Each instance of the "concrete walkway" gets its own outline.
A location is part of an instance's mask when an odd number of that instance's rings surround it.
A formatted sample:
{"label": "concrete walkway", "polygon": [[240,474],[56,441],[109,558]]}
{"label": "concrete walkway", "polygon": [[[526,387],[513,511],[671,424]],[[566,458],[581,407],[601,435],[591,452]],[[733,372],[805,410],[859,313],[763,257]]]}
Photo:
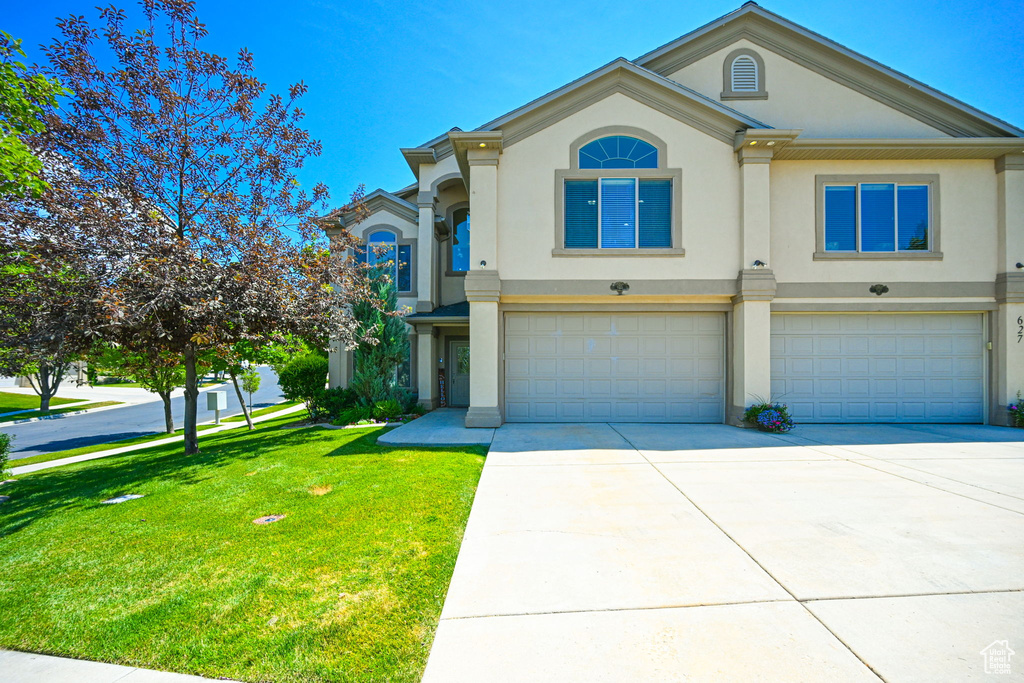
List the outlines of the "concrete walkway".
{"label": "concrete walkway", "polygon": [[[13,476],[22,475],[50,468],[91,460],[183,441],[183,433],[163,438],[79,455],[10,468]],[[252,418],[252,422],[256,424],[306,410],[305,404],[300,404]],[[245,428],[247,424],[243,421],[223,423],[219,426],[204,430],[199,433],[200,444],[204,437],[231,429]],[[203,422],[199,425],[212,424],[209,422]]]}
{"label": "concrete walkway", "polygon": [[5,650],[0,650],[0,681],[7,683],[186,683],[196,683],[216,680],[201,677],[157,671],[97,662],[79,660]]}
{"label": "concrete walkway", "polygon": [[[424,681],[879,681],[989,680],[982,651],[998,640],[1024,654],[1024,432],[991,427],[801,426],[792,435],[775,436],[719,425],[586,425],[505,425],[496,432],[481,479],[425,675]],[[1010,661],[1014,672],[1000,680],[1024,679],[1024,661]]]}
{"label": "concrete walkway", "polygon": [[431,446],[489,445],[494,437],[495,429],[469,429],[464,426],[467,409],[442,408],[433,411],[379,437],[378,442],[388,445]]}

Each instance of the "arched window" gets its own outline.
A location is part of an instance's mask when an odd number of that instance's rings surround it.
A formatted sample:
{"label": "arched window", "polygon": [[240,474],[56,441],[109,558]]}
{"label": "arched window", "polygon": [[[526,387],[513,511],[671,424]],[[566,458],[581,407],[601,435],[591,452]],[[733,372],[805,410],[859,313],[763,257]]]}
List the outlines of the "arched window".
{"label": "arched window", "polygon": [[757,64],[751,55],[742,54],[733,59],[731,67],[732,89],[735,92],[754,92],[758,90],[758,71]]}
{"label": "arched window", "polygon": [[765,87],[765,67],[762,59],[756,52],[745,48],[732,51],[726,58],[723,64],[723,86],[722,99],[767,99],[767,94]]}
{"label": "arched window", "polygon": [[634,137],[622,136],[609,136],[595,140],[579,148],[579,169],[613,169],[658,168],[658,152],[656,147],[649,143]]}
{"label": "arched window", "polygon": [[396,234],[388,230],[377,230],[369,235],[365,249],[357,251],[357,260],[382,269],[390,278],[399,292],[406,292],[411,291],[411,245],[405,244],[399,244]]}
{"label": "arched window", "polygon": [[451,240],[450,269],[455,273],[470,271],[470,215],[468,209],[463,208],[454,211],[452,219],[454,226]]}

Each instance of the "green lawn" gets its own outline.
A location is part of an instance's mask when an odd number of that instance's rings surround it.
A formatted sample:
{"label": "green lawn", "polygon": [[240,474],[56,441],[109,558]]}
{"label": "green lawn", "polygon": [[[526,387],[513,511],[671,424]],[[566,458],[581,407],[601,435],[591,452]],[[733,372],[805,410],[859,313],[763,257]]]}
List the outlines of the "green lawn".
{"label": "green lawn", "polygon": [[77,403],[72,406],[44,411],[34,411],[12,415],[5,417],[0,417],[0,423],[8,422],[27,419],[38,417],[52,416],[77,411],[117,405],[121,405],[122,402],[116,401],[103,401],[97,402]]}
{"label": "green lawn", "polygon": [[[273,419],[256,432],[232,431],[205,438],[201,455],[185,457],[178,443],[36,473],[1,488],[11,499],[0,508],[0,647],[249,681],[417,681],[422,674],[484,458],[482,448],[406,450],[375,445],[380,429],[333,430],[280,428],[295,417]],[[144,498],[116,505],[102,505],[99,501],[125,493],[145,494]],[[270,513],[288,516],[266,527],[251,520]]]}
{"label": "green lawn", "polygon": [[[14,467],[39,463],[116,448],[159,440],[173,436],[180,436],[184,433],[182,428],[171,434],[163,432],[113,441],[61,451],[53,452],[10,461],[9,466]],[[252,417],[257,417],[296,405],[298,402],[291,401],[266,407],[253,411]],[[244,417],[240,415],[224,419],[222,423],[244,422]],[[209,423],[209,425],[198,425],[197,429],[200,433],[217,426]],[[294,420],[305,417],[307,413],[303,412],[292,415],[290,419]],[[256,423],[254,427],[259,428],[262,423]]]}
{"label": "green lawn", "polygon": [[[37,410],[40,404],[40,398],[35,394],[25,394],[6,392],[0,392],[0,414],[21,410]],[[57,406],[81,401],[81,399],[68,399],[53,397],[50,402],[50,406]]]}

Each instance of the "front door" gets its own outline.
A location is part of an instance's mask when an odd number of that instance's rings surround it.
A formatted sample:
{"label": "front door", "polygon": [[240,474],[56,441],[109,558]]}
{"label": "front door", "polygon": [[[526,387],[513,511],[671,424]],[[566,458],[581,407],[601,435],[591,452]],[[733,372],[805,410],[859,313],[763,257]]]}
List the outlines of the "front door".
{"label": "front door", "polygon": [[469,403],[470,359],[470,346],[468,340],[458,340],[450,342],[449,365],[450,400],[449,404],[454,407],[467,407]]}

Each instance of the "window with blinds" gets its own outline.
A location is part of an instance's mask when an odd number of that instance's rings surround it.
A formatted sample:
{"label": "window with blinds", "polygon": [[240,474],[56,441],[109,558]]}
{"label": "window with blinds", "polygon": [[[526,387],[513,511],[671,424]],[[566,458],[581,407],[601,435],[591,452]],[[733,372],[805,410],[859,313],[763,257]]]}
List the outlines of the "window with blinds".
{"label": "window with blinds", "polygon": [[824,190],[824,213],[825,251],[874,252],[929,251],[930,202],[929,185],[889,183],[858,183],[841,185],[825,185]]}
{"label": "window with blinds", "polygon": [[743,54],[736,57],[733,61],[731,67],[731,89],[735,92],[756,92],[759,90],[758,79],[758,69],[757,64],[752,56]]}
{"label": "window with blinds", "polygon": [[565,219],[565,247],[569,249],[597,249],[672,248],[672,179],[626,178],[616,177],[591,180],[566,180],[564,189]]}

